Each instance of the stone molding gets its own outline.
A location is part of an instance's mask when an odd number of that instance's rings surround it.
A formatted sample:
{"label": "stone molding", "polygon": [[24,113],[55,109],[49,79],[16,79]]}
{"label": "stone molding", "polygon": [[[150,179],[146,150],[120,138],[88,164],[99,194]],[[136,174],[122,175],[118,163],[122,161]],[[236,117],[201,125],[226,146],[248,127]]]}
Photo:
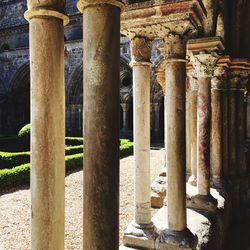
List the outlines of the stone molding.
{"label": "stone molding", "polygon": [[62,20],[65,27],[69,22],[69,17],[62,13],[58,11],[46,8],[39,7],[41,8],[33,8],[29,10],[27,10],[24,14],[25,19],[28,21],[29,21],[34,18],[39,17],[53,17]]}
{"label": "stone molding", "polygon": [[122,0],[79,0],[77,4],[77,8],[78,8],[80,12],[83,12],[86,8],[104,4],[111,5],[115,6],[119,8],[123,11],[125,7],[124,1]]}
{"label": "stone molding", "polygon": [[148,39],[145,37],[136,37],[131,40],[131,47],[132,63],[131,61],[132,66],[135,66],[137,64],[146,64],[147,65],[152,63],[150,61],[151,57],[152,41]]}

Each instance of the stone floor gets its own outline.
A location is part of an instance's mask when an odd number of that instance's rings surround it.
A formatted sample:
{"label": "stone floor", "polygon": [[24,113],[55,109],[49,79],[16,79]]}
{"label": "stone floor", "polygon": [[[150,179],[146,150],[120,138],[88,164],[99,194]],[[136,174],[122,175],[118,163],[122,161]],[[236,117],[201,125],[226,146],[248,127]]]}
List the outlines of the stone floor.
{"label": "stone floor", "polygon": [[[30,249],[30,190],[26,187],[22,189],[16,190],[10,190],[0,193],[0,250],[26,250]],[[66,200],[65,239],[65,249],[72,250],[82,249],[82,192],[82,170],[71,174],[66,177]],[[133,217],[134,183],[133,156],[129,156],[121,160],[120,169],[120,240],[121,242],[123,232]],[[164,150],[151,150],[151,172],[152,180],[158,175],[164,164]]]}

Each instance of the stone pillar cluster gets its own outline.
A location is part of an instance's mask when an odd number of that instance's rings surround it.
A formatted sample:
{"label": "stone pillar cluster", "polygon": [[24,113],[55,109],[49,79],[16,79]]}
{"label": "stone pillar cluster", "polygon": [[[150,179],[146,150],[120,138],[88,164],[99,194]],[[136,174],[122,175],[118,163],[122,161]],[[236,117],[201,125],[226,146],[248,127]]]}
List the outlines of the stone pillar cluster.
{"label": "stone pillar cluster", "polygon": [[[247,108],[246,97],[250,63],[238,59],[233,60],[221,55],[224,49],[223,43],[219,37],[211,37],[196,39],[188,39],[185,32],[178,29],[179,25],[166,27],[162,24],[153,31],[149,31],[147,24],[132,28],[133,24],[130,19],[129,26],[122,31],[131,38],[133,76],[134,144],[134,217],[125,232],[123,238],[124,245],[142,249],[196,249],[197,237],[190,232],[187,225],[186,169],[190,170],[189,184],[197,187],[197,194],[189,198],[189,206],[211,212],[217,211],[217,201],[211,194],[211,186],[224,194],[226,190],[233,195],[233,211],[244,214],[248,199],[246,192],[249,184],[245,142],[250,126],[246,119]],[[100,250],[119,249],[119,83],[120,39],[120,17],[124,4],[122,0],[79,0],[78,8],[83,14],[83,50],[84,84],[83,113],[78,109],[79,118],[84,117],[84,176],[83,249]],[[24,14],[30,25],[31,93],[31,194],[32,209],[31,230],[31,249],[64,249],[65,138],[64,47],[63,27],[69,20],[65,14],[66,2],[57,0],[28,1],[28,11]],[[151,55],[152,42],[156,38],[162,38],[160,49],[163,59],[156,74],[165,96],[165,135],[167,186],[166,208],[164,214],[165,227],[158,229],[151,217],[150,140],[150,90]],[[153,105],[155,118],[155,133],[159,132],[159,116],[160,104]],[[122,105],[123,111],[123,128],[128,130],[128,103]],[[187,53],[189,60],[189,77],[186,79],[187,65]],[[152,13],[148,11],[146,21]],[[200,17],[204,14],[200,7]],[[189,27],[186,22],[182,27]],[[149,28],[155,27],[153,22]],[[131,18],[132,14],[126,17]]]}

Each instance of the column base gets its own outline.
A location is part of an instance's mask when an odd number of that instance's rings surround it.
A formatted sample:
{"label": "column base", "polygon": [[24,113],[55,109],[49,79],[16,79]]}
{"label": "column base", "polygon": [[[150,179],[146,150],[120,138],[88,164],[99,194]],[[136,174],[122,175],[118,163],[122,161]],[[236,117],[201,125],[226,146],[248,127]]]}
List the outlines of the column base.
{"label": "column base", "polygon": [[197,243],[198,243],[198,239],[196,235],[193,235],[189,229],[187,229],[183,231],[174,231],[167,229],[166,229],[161,232],[156,240],[155,249],[158,250],[166,250],[171,249],[169,250],[176,249],[191,250],[196,249]]}
{"label": "column base", "polygon": [[195,175],[191,175],[188,180],[188,183],[192,186],[197,186],[197,177]]}
{"label": "column base", "polygon": [[129,225],[125,231],[124,234],[123,238],[123,242],[124,246],[142,249],[150,249],[148,250],[154,249],[155,241],[155,240],[157,236],[156,230],[154,225],[151,221],[151,223],[147,225],[140,225],[134,222],[134,221],[129,224]]}
{"label": "column base", "polygon": [[216,212],[218,204],[217,199],[216,199],[211,195],[204,195],[196,194],[198,195],[190,196],[188,198],[187,203],[187,207],[190,208],[204,210],[211,212]]}
{"label": "column base", "polygon": [[221,178],[213,178],[211,185],[211,187],[215,188],[219,193],[222,197],[227,198],[228,198],[228,193],[226,191],[226,186],[224,182]]}

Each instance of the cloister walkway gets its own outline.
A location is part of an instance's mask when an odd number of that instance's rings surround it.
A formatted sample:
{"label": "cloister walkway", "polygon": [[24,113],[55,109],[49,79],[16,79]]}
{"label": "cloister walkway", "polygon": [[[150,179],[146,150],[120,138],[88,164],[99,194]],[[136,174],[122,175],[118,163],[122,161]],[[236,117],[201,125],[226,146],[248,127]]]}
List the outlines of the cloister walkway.
{"label": "cloister walkway", "polygon": [[[26,250],[30,249],[30,189],[27,188],[5,194],[0,192],[0,205],[1,209],[0,216],[0,250]],[[83,205],[82,196],[83,192],[82,188],[83,186],[82,181],[83,171],[79,171],[66,176],[66,202],[65,207],[66,211],[65,222],[65,249],[72,250],[82,249],[82,217]],[[134,201],[134,182],[133,155],[120,160],[120,245],[123,236],[123,232],[133,217]],[[154,179],[162,169],[164,162],[165,149],[159,150],[151,150],[151,178]]]}

